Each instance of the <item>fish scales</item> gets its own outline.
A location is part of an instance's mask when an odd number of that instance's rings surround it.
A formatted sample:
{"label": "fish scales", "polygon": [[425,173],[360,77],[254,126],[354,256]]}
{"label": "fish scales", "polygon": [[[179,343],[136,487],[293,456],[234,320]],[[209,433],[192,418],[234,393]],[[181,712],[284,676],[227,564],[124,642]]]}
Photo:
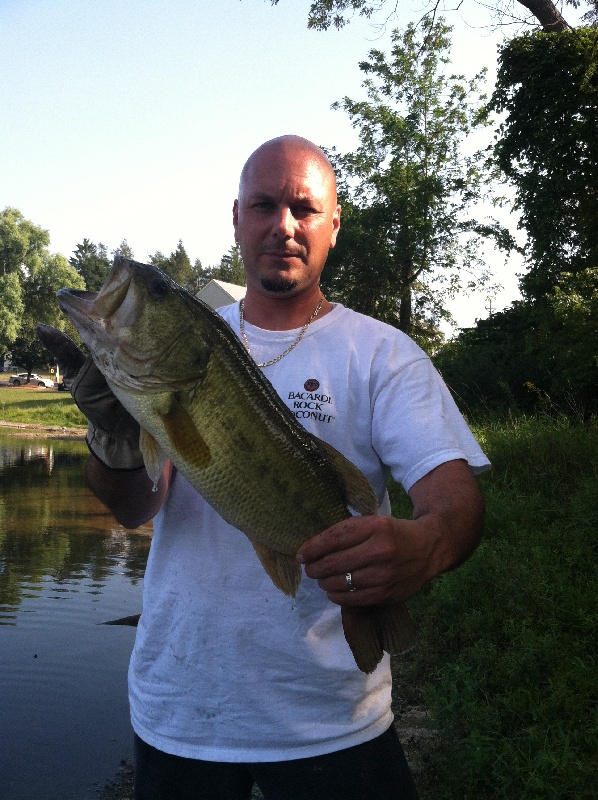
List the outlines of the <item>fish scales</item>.
{"label": "fish scales", "polygon": [[[303,541],[350,516],[349,506],[361,513],[377,513],[376,498],[366,477],[336,450],[308,433],[297,421],[222,317],[155,268],[117,256],[109,276],[98,294],[63,289],[58,292],[59,304],[78,330],[113,392],[141,425],[140,445],[149,475],[156,481],[167,458],[227,521],[247,535],[275,585],[288,594],[296,594],[302,571],[294,556]],[[399,653],[414,645],[415,631],[404,604],[392,604],[382,607],[353,608],[345,605],[341,610],[345,635],[360,670],[372,672],[385,650]]]}

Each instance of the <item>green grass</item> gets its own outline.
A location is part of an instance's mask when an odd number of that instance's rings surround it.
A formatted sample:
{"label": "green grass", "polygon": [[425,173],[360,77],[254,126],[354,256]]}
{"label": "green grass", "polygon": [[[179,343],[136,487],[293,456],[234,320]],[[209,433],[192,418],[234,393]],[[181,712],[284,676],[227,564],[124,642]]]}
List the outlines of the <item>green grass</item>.
{"label": "green grass", "polygon": [[422,800],[512,800],[516,798],[552,800],[595,798],[598,761],[598,670],[596,647],[598,508],[598,423],[576,424],[567,419],[533,418],[483,425],[475,431],[494,465],[492,472],[480,478],[487,505],[485,538],[473,557],[458,569],[443,576],[410,604],[421,625],[421,643],[413,657],[397,662],[397,683],[406,701],[425,702],[432,711],[432,726],[439,731],[420,780]]}
{"label": "green grass", "polygon": [[[473,428],[493,463],[493,470],[480,478],[487,506],[485,538],[475,554],[460,568],[441,577],[409,604],[421,627],[420,644],[413,653],[394,662],[397,702],[424,704],[432,711],[431,726],[438,732],[423,755],[424,768],[417,778],[422,800],[588,800],[595,798],[595,777],[598,772],[598,667],[596,654],[598,515],[598,420],[585,424],[547,417],[494,421]],[[85,428],[85,421],[67,393],[0,388],[0,420]],[[409,516],[411,504],[401,491],[393,491],[394,513]]]}
{"label": "green grass", "polygon": [[85,418],[76,406],[69,393],[36,389],[0,387],[0,421],[18,423],[25,423],[69,427],[88,427]]}

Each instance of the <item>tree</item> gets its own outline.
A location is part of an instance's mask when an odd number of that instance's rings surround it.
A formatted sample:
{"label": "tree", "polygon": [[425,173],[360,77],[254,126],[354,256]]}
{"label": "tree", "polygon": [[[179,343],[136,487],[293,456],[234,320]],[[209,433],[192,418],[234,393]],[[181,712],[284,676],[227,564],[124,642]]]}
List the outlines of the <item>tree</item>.
{"label": "tree", "polygon": [[134,254],[132,249],[129,245],[126,239],[122,239],[120,244],[117,248],[112,251],[112,256],[120,255],[128,259],[134,259]]}
{"label": "tree", "polygon": [[196,258],[191,269],[192,270],[191,277],[185,288],[192,294],[197,294],[207,281],[206,276],[206,272],[201,263],[200,259]]}
{"label": "tree", "polygon": [[215,279],[241,286],[245,286],[246,282],[246,278],[240,248],[238,244],[234,244],[225,255],[223,255],[219,265],[211,269],[210,279]]}
{"label": "tree", "polygon": [[516,206],[521,212],[521,223],[528,235],[527,256],[529,270],[520,283],[526,297],[539,298],[549,293],[564,273],[575,273],[598,264],[598,29],[578,29],[557,34],[534,33],[515,38],[504,46],[500,52],[498,79],[489,107],[506,116],[499,129],[494,151],[499,167],[515,186]]}
{"label": "tree", "polygon": [[475,327],[463,330],[458,337],[445,345],[435,358],[435,362],[461,406],[473,410],[493,410],[556,411],[587,415],[598,412],[598,268],[589,268],[575,275],[562,275],[552,291],[541,302],[517,301],[505,310],[477,323]]}
{"label": "tree", "polygon": [[196,266],[199,265],[199,270],[197,273],[197,287],[195,293],[205,286],[211,279],[219,280],[245,287],[246,279],[240,248],[238,244],[234,244],[227,253],[223,255],[219,263],[216,265],[203,269],[200,263],[196,261]]}
{"label": "tree", "polygon": [[[11,348],[13,359],[30,371],[37,365],[49,363],[49,354],[39,340],[34,327],[39,323],[47,324],[63,330],[67,327],[71,335],[72,324],[67,325],[67,321],[57,305],[56,292],[61,288],[85,289],[85,284],[83,279],[61,254],[52,254],[48,252],[43,255],[42,266],[33,273],[26,275],[23,281],[24,311],[17,339]],[[79,339],[78,335],[74,338]]]}
{"label": "tree", "polygon": [[101,243],[96,244],[84,237],[82,243],[78,244],[73,254],[69,259],[69,263],[78,273],[83,279],[85,283],[85,287],[88,291],[97,292],[102,286],[105,281],[111,266],[111,262],[108,256],[107,247]]}
{"label": "tree", "polygon": [[0,316],[3,320],[0,324],[0,348],[11,352],[14,360],[30,371],[35,366],[47,361],[47,352],[41,348],[34,330],[36,323],[43,322],[61,329],[67,327],[66,320],[60,311],[55,296],[58,289],[66,286],[79,289],[85,288],[83,279],[62,255],[49,253],[48,247],[50,239],[47,231],[27,220],[16,208],[6,208],[0,215]]}
{"label": "tree", "polygon": [[424,20],[420,28],[410,24],[404,33],[394,31],[389,61],[380,50],[370,50],[369,60],[359,66],[368,77],[363,84],[369,100],[357,102],[347,98],[332,107],[345,110],[359,133],[360,144],[356,152],[340,156],[334,149],[328,153],[339,176],[339,196],[344,207],[341,233],[322,280],[331,294],[356,309],[394,325],[421,340],[434,333],[439,316],[448,317],[444,301],[465,285],[470,289],[483,284],[489,276],[478,250],[482,237],[493,237],[500,248],[508,249],[514,246],[511,236],[494,219],[482,223],[469,216],[470,207],[482,199],[490,176],[484,172],[482,155],[464,156],[460,145],[471,130],[488,123],[483,111],[483,97],[478,94],[480,74],[468,82],[463,76],[447,76],[440,70],[446,63],[450,29],[441,21]]}
{"label": "tree", "polygon": [[0,355],[3,357],[17,338],[24,309],[23,280],[26,274],[38,270],[42,264],[42,257],[49,243],[49,232],[25,219],[21,212],[14,208],[7,207],[0,214]]}
{"label": "tree", "polygon": [[24,309],[21,287],[17,273],[0,274],[0,367],[4,363],[6,352],[17,337],[21,319]]}
{"label": "tree", "polygon": [[165,256],[161,251],[157,251],[153,256],[149,256],[149,263],[159,268],[180,285],[186,288],[192,287],[195,283],[196,277],[190,260],[183,245],[182,240],[179,240],[177,247],[169,256]]}
{"label": "tree", "polygon": [[[344,14],[357,12],[362,16],[369,18],[377,11],[385,6],[385,0],[378,0],[374,3],[363,0],[313,0],[308,15],[308,27],[318,30],[326,30],[332,25],[338,29],[347,24],[348,20]],[[540,24],[545,32],[561,32],[571,27],[562,15],[557,4],[549,0],[517,0]],[[508,8],[498,0],[488,9],[496,14],[509,16]],[[596,5],[595,0],[589,0],[590,8],[586,16],[588,21],[595,19],[596,13]],[[429,6],[432,15],[436,14],[440,4],[439,0],[432,0]],[[578,8],[579,0],[564,0],[570,8]],[[390,12],[395,13],[399,4],[397,0]],[[512,17],[519,20],[519,15],[514,11]],[[280,0],[271,0],[272,5],[277,5]]]}

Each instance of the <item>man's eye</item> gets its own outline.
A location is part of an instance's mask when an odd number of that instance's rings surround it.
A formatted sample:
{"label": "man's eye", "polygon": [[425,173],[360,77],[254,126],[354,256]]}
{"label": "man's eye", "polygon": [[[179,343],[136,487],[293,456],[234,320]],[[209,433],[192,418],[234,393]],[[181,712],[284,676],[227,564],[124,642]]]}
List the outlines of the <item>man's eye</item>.
{"label": "man's eye", "polygon": [[317,212],[311,206],[303,205],[299,205],[295,206],[291,209],[294,217],[298,219],[304,218],[313,214]]}
{"label": "man's eye", "polygon": [[260,201],[253,204],[253,208],[259,210],[266,211],[271,210],[274,206],[274,204],[268,201]]}

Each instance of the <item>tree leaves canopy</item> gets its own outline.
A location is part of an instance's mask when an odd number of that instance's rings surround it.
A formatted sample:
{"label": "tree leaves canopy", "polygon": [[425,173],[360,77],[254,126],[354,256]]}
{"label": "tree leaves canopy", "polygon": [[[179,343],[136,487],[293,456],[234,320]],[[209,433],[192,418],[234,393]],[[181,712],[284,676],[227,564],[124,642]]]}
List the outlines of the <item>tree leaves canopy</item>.
{"label": "tree leaves canopy", "polygon": [[331,295],[360,311],[397,326],[416,338],[430,336],[440,316],[448,316],[444,301],[462,287],[473,288],[489,279],[478,249],[482,237],[493,236],[500,247],[512,247],[512,237],[492,218],[482,223],[470,216],[471,207],[483,198],[490,179],[480,155],[465,156],[461,144],[473,129],[487,124],[483,95],[478,94],[481,74],[468,81],[462,76],[448,76],[445,71],[450,29],[441,21],[424,20],[420,26],[409,25],[404,32],[394,31],[389,59],[379,50],[370,50],[369,60],[361,63],[368,100],[356,102],[346,97],[332,107],[346,111],[361,140],[356,152],[342,155],[333,150],[328,153],[339,178],[339,196],[343,210],[341,232],[323,276],[323,285]]}
{"label": "tree leaves canopy", "polygon": [[79,289],[86,288],[83,279],[62,255],[49,253],[48,247],[50,240],[48,231],[27,220],[16,208],[6,208],[0,215],[0,325],[0,352],[12,351],[14,356],[18,353],[20,365],[29,369],[34,365],[42,363],[47,359],[47,354],[39,344],[34,328],[38,322],[47,323],[63,330],[67,322],[59,309],[55,296],[58,289],[66,286]]}
{"label": "tree leaves canopy", "polygon": [[[398,0],[386,6],[385,0],[376,0],[372,3],[365,0],[313,0],[308,13],[308,27],[318,30],[327,30],[332,24],[337,30],[347,24],[352,14],[356,12],[361,16],[369,18],[378,11],[388,7],[390,16],[395,15],[400,4]],[[566,30],[570,26],[562,15],[558,4],[548,0],[512,0],[512,6],[516,1],[525,8],[540,24],[545,31],[556,32]],[[504,4],[499,0],[495,0],[494,4],[489,6],[489,12],[505,14],[509,4]],[[435,15],[438,10],[440,4],[438,0],[432,0],[428,5],[428,14]],[[580,6],[579,0],[565,0],[565,4],[576,9]],[[592,19],[596,13],[595,8],[590,10],[587,16]],[[271,0],[272,5],[277,5],[280,0]],[[520,14],[512,12],[515,19],[519,18]],[[590,6],[595,5],[595,0],[590,0]]]}
{"label": "tree leaves canopy", "polygon": [[515,186],[517,207],[521,210],[520,226],[526,229],[529,239],[527,250],[529,271],[520,284],[527,297],[540,297],[550,291],[563,273],[578,271],[598,264],[598,29],[579,29],[557,34],[534,33],[515,38],[504,46],[500,53],[498,77],[490,108],[507,115],[500,127],[494,151],[500,168]]}
{"label": "tree leaves canopy", "polygon": [[111,261],[108,255],[107,247],[101,243],[96,244],[84,237],[82,243],[78,244],[73,254],[69,259],[69,263],[83,279],[85,283],[85,288],[89,291],[97,293],[105,281],[111,266]]}

